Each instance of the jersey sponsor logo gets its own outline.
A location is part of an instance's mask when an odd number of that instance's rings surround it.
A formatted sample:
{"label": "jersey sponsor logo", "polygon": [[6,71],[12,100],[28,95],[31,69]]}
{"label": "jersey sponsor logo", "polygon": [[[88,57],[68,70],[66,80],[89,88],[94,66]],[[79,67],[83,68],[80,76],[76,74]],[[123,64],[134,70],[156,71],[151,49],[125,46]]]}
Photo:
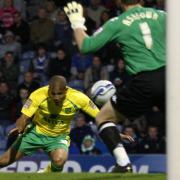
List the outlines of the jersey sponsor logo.
{"label": "jersey sponsor logo", "polygon": [[23,108],[28,109],[29,109],[30,105],[31,107],[32,102],[31,98],[30,100],[29,98],[24,105]]}
{"label": "jersey sponsor logo", "polygon": [[49,118],[54,119],[56,119],[58,116],[58,114],[51,114],[49,117]]}
{"label": "jersey sponsor logo", "polygon": [[90,100],[89,102],[89,106],[93,109],[96,109],[96,105]]}
{"label": "jersey sponsor logo", "polygon": [[48,116],[44,116],[44,118],[43,119],[48,123],[52,125],[63,124],[64,122],[61,118],[61,116],[57,114],[51,114]]}

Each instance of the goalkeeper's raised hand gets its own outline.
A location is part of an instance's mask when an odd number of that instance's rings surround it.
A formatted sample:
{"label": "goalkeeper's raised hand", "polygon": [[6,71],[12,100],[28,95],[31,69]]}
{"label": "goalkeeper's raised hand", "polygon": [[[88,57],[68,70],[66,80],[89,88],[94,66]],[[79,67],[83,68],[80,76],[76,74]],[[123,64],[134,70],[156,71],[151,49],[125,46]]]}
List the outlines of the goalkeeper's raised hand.
{"label": "goalkeeper's raised hand", "polygon": [[67,4],[64,8],[64,10],[69,19],[69,20],[71,24],[72,29],[75,29],[80,28],[84,30],[86,30],[86,26],[84,25],[85,21],[85,18],[83,16],[83,10],[82,5],[74,1],[73,1],[69,3],[67,3]]}

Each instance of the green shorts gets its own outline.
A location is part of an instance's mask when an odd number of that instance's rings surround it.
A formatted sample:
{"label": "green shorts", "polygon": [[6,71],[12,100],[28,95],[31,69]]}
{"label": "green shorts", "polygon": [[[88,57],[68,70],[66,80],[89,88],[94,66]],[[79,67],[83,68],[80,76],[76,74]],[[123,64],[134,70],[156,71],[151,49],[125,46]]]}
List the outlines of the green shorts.
{"label": "green shorts", "polygon": [[13,148],[16,150],[21,152],[26,155],[30,155],[32,154],[39,149],[41,149],[48,153],[54,150],[59,149],[65,149],[67,152],[70,144],[70,138],[68,134],[63,134],[56,137],[43,135],[36,132],[35,126],[32,126],[23,134],[17,138],[17,139],[13,144]]}

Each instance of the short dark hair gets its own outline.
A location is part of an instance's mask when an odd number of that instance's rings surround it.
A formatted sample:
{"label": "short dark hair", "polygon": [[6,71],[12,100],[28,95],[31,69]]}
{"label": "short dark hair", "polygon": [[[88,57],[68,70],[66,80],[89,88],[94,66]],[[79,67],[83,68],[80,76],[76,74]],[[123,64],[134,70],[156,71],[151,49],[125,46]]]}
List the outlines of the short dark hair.
{"label": "short dark hair", "polygon": [[140,3],[140,0],[121,0],[122,3],[126,5],[131,5]]}
{"label": "short dark hair", "polygon": [[64,88],[65,86],[66,88],[67,83],[65,77],[58,75],[54,75],[54,77],[53,75],[49,81],[49,85],[51,89],[53,86],[59,86]]}

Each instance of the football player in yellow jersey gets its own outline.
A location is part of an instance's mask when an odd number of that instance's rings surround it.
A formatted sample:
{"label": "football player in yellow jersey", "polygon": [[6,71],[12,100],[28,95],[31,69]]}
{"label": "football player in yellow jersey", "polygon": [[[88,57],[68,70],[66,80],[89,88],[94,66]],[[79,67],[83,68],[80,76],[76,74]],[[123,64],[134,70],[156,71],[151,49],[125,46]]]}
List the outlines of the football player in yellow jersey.
{"label": "football player in yellow jersey", "polygon": [[[12,129],[10,133],[11,136],[21,134],[7,151],[1,156],[0,161],[0,168],[4,167],[23,157],[23,156],[30,155],[39,149],[43,149],[49,155],[51,160],[51,165],[47,167],[49,168],[49,172],[57,172],[62,171],[63,166],[67,159],[68,155],[68,149],[70,141],[69,136],[70,128],[70,124],[73,118],[76,113],[80,109],[94,118],[99,111],[95,104],[83,93],[67,86],[65,78],[61,76],[53,76],[50,80],[49,85],[38,89],[32,92],[22,109],[22,115],[17,119],[16,124],[16,128]],[[28,125],[26,124],[32,119],[31,123]]]}
{"label": "football player in yellow jersey", "polygon": [[[43,149],[50,156],[51,162],[43,172],[61,172],[66,161],[68,156],[68,149],[70,142],[69,136],[70,128],[70,124],[76,112],[80,109],[95,118],[99,110],[96,106],[86,95],[81,92],[71,88],[67,86],[65,78],[61,76],[53,76],[50,80],[49,85],[38,89],[32,92],[22,109],[22,115],[17,119],[16,123],[16,127],[10,131],[9,136],[15,136],[19,134],[19,136],[9,149],[0,157],[0,168],[4,167],[23,157],[24,156],[33,154],[37,149]],[[121,134],[121,138],[124,138],[133,141],[132,137]]]}

